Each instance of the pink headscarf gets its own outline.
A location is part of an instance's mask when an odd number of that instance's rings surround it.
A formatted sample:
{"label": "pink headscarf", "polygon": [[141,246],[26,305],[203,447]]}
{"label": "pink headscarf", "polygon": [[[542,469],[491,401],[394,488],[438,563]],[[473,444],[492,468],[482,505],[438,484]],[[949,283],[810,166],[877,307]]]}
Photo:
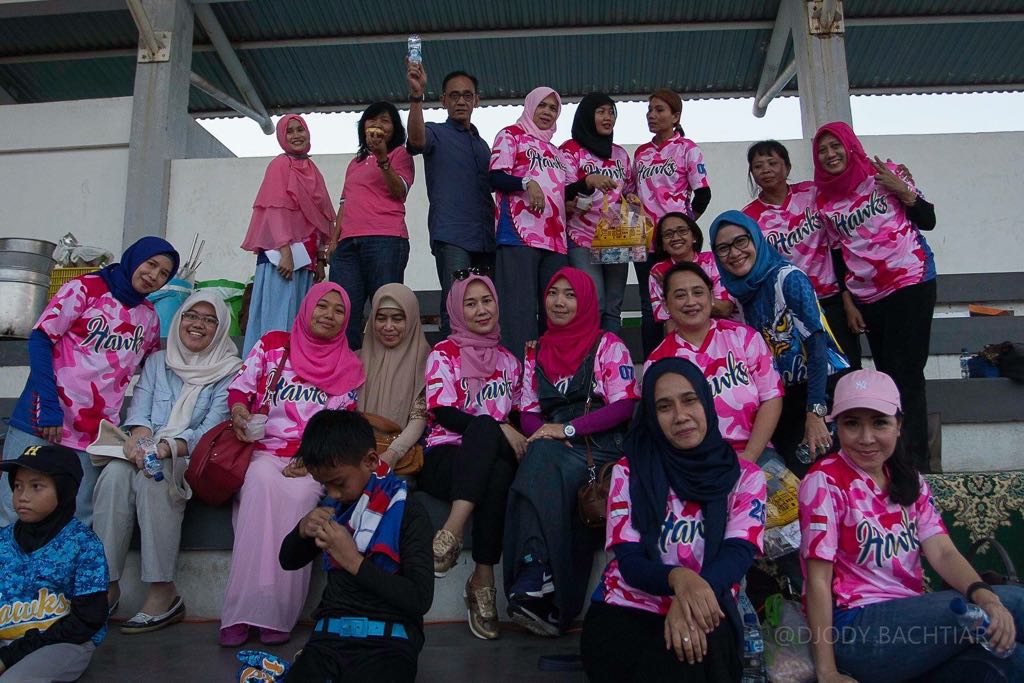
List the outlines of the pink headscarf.
{"label": "pink headscarf", "polygon": [[556,91],[549,87],[542,86],[534,89],[525,97],[524,111],[517,121],[517,125],[531,135],[545,141],[550,142],[557,128],[557,121],[548,130],[541,130],[532,119],[538,105],[549,96],[554,95],[558,108],[556,115],[560,114],[562,105],[560,97]]}
{"label": "pink headscarf", "polygon": [[[322,282],[312,286],[304,298],[291,330],[289,362],[294,371],[304,380],[333,396],[342,395],[362,385],[365,380],[365,372],[359,359],[349,347],[345,330],[351,317],[351,307],[349,298],[343,287],[331,282]],[[332,291],[340,294],[345,308],[345,320],[339,333],[333,339],[322,339],[313,335],[311,327],[312,315],[318,303],[327,293]]]}
{"label": "pink headscarf", "polygon": [[[270,162],[253,206],[254,210],[247,233],[241,247],[248,251],[277,249],[286,244],[302,242],[314,232],[320,232],[325,237],[329,236],[336,216],[323,176],[313,161],[306,156],[310,148],[308,143],[300,155],[295,155],[287,144],[287,126],[291,120],[298,120],[309,133],[309,128],[301,116],[293,114],[282,117],[276,125],[277,141],[285,152]],[[287,209],[287,211],[266,212],[269,208]]]}
{"label": "pink headscarf", "polygon": [[[814,178],[817,189],[827,200],[835,200],[849,197],[858,186],[869,176],[875,173],[874,167],[865,152],[862,145],[850,126],[844,122],[832,122],[822,125],[814,136],[812,151],[814,166]],[[847,167],[843,172],[837,175],[828,172],[817,158],[817,147],[821,137],[826,133],[830,133],[840,140],[845,150],[847,158]]]}
{"label": "pink headscarf", "polygon": [[566,325],[558,326],[551,323],[549,318],[546,332],[540,337],[540,351],[538,355],[538,361],[546,376],[554,381],[563,377],[574,375],[591,350],[595,341],[602,333],[600,326],[600,310],[595,286],[591,277],[583,271],[572,267],[563,267],[552,277],[547,286],[548,290],[560,279],[566,279],[574,290],[577,304],[576,314]]}
{"label": "pink headscarf", "polygon": [[[489,277],[478,275],[471,275],[466,279],[453,281],[446,303],[452,333],[447,337],[460,347],[461,377],[466,380],[469,396],[475,396],[489,377],[494,373],[497,365],[500,336],[499,324],[488,335],[480,335],[469,330],[465,318],[463,304],[466,291],[471,284],[478,281],[486,285],[494,297],[497,304],[497,297],[494,285]],[[497,306],[494,315],[498,315]]]}

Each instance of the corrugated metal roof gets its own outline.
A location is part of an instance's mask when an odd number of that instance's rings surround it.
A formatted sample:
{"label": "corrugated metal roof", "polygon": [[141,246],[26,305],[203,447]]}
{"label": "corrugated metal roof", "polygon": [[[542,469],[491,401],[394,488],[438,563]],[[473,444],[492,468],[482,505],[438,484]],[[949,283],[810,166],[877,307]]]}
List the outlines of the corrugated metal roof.
{"label": "corrugated metal roof", "polygon": [[[252,0],[211,5],[269,111],[356,108],[378,99],[405,100],[403,73],[404,35],[421,32],[434,96],[444,72],[467,68],[479,76],[485,101],[518,100],[535,85],[546,82],[570,99],[597,89],[620,95],[638,95],[666,85],[690,96],[748,96],[754,92],[780,0],[654,0],[650,2],[515,0],[469,3],[464,0],[395,0],[385,3],[366,0]],[[1024,81],[1024,1],[1002,0],[848,0],[844,3],[850,87],[862,92],[927,86],[937,92],[965,88],[1019,88]],[[131,95],[133,88],[137,33],[127,10],[0,19],[0,86],[20,102]],[[197,23],[192,64],[194,71],[236,98],[240,96]],[[894,17],[995,14],[1008,12],[1015,20],[933,24],[918,22],[883,25]],[[195,113],[222,113],[226,107],[193,87],[189,107]],[[526,31],[514,37],[502,37],[501,31]]]}

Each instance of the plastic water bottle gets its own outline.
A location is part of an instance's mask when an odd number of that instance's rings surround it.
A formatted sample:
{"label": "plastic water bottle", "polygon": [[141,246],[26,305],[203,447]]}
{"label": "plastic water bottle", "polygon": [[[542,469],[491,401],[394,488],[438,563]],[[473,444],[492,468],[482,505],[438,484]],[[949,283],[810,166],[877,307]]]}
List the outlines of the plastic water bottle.
{"label": "plastic water bottle", "polygon": [[978,605],[967,602],[963,597],[957,597],[951,601],[950,608],[957,616],[958,623],[970,633],[979,644],[994,655],[1000,658],[1006,658],[1011,655],[1015,647],[1015,643],[1011,644],[1010,649],[1004,652],[995,650],[985,635],[990,623],[987,613]]}
{"label": "plastic water bottle", "polygon": [[797,447],[795,454],[798,461],[804,464],[808,464],[813,463],[814,459],[811,453],[809,445],[805,442],[801,442]]}
{"label": "plastic water bottle", "polygon": [[138,446],[144,451],[143,466],[144,470],[157,482],[162,481],[164,477],[161,460],[159,458],[157,452],[157,444],[154,439],[147,437],[143,437],[138,440]]}
{"label": "plastic water bottle", "polygon": [[970,379],[970,374],[969,363],[972,356],[965,347],[962,350],[959,359],[961,379]]}
{"label": "plastic water bottle", "polygon": [[417,34],[413,34],[408,37],[408,47],[407,56],[410,63],[422,64],[422,45],[420,36]]}
{"label": "plastic water bottle", "polygon": [[741,683],[767,683],[767,672],[764,654],[765,646],[760,628],[757,614],[745,592],[741,589],[738,599],[738,608],[743,620],[744,630],[744,649],[742,661],[743,667]]}

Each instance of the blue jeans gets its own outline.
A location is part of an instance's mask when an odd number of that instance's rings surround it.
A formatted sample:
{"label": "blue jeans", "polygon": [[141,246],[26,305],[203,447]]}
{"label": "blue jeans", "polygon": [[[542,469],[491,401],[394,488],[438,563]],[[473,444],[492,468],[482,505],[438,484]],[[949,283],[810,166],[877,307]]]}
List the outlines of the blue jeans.
{"label": "blue jeans", "polygon": [[453,244],[442,242],[433,242],[432,247],[432,252],[434,256],[438,278],[441,289],[441,297],[439,309],[440,319],[440,333],[446,338],[450,333],[450,324],[446,304],[448,294],[454,280],[452,273],[458,270],[468,268],[472,266],[491,268],[493,276],[494,254],[487,252],[472,252]]}
{"label": "blue jeans", "polygon": [[576,246],[570,239],[568,257],[570,265],[587,273],[595,283],[601,317],[601,328],[619,335],[621,329],[621,310],[628,274],[628,264],[591,264],[590,248]]}
{"label": "blue jeans", "polygon": [[851,623],[837,632],[834,650],[838,669],[860,681],[879,683],[907,681],[927,674],[928,681],[986,683],[1024,680],[1024,593],[1024,589],[1014,586],[995,586],[994,590],[1014,618],[1018,645],[1009,659],[999,659],[978,645],[971,644],[949,608],[950,600],[961,595],[954,591],[942,591],[919,596],[876,603],[861,609]]}
{"label": "blue jeans", "polygon": [[[76,499],[76,511],[75,516],[87,526],[92,527],[93,507],[93,491],[101,470],[93,465],[86,451],[76,451],[83,469],[83,476]],[[50,442],[10,426],[7,433],[3,450],[3,460],[17,459],[27,447],[39,445],[49,445]],[[3,481],[0,485],[0,527],[12,524],[18,519],[13,508],[11,487]]]}
{"label": "blue jeans", "polygon": [[350,348],[357,349],[361,347],[364,325],[364,309],[367,302],[381,286],[392,283],[403,283],[410,250],[409,239],[390,236],[362,236],[341,239],[331,259],[330,280],[344,288],[350,299],[352,309],[346,332]]}

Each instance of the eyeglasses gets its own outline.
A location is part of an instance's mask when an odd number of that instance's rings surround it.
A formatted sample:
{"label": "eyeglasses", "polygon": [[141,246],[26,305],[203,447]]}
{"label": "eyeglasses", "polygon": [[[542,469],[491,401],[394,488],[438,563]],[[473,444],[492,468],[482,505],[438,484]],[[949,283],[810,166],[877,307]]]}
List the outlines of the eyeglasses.
{"label": "eyeglasses", "polygon": [[689,227],[677,228],[679,229],[666,230],[662,232],[662,237],[666,239],[673,239],[684,236],[690,234],[691,231]]}
{"label": "eyeglasses", "polygon": [[740,235],[731,242],[727,243],[721,243],[714,246],[714,253],[721,258],[725,258],[734,249],[741,251],[751,244],[751,237],[748,235]]}
{"label": "eyeglasses", "polygon": [[449,99],[454,103],[463,100],[467,102],[471,102],[476,97],[476,93],[471,91],[464,91],[460,92],[450,92],[445,94],[445,97]]}
{"label": "eyeglasses", "polygon": [[182,319],[191,324],[196,323],[201,323],[207,327],[215,327],[219,324],[219,320],[215,317],[196,314],[192,312],[187,312],[182,315]]}
{"label": "eyeglasses", "polygon": [[456,280],[464,280],[468,278],[472,275],[483,276],[485,277],[490,276],[490,268],[486,266],[472,266],[470,267],[452,271],[452,277]]}

